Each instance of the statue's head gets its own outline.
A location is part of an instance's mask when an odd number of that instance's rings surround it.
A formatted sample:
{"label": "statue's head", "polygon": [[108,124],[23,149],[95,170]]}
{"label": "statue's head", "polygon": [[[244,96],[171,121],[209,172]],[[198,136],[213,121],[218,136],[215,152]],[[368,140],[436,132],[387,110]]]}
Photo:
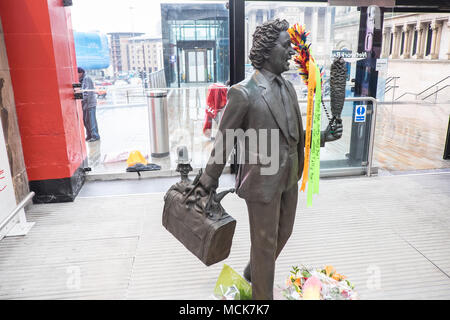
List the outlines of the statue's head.
{"label": "statue's head", "polygon": [[254,68],[259,69],[266,69],[278,75],[285,71],[289,70],[289,61],[295,52],[291,46],[290,36],[288,32],[289,24],[286,20],[281,20],[277,19],[275,20],[266,22],[259,26],[257,26],[253,36],[253,42],[249,57]]}

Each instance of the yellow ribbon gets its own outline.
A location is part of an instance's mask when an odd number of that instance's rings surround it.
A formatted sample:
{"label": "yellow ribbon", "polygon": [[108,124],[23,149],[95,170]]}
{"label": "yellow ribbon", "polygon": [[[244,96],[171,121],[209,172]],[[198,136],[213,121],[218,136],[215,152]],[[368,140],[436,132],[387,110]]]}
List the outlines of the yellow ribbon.
{"label": "yellow ribbon", "polygon": [[316,85],[316,67],[314,63],[310,57],[309,63],[308,82],[307,112],[306,126],[305,149],[305,155],[303,173],[302,183],[300,191],[305,191],[306,184],[308,181],[308,175],[310,160],[311,138],[311,134],[312,123],[314,104],[314,92]]}

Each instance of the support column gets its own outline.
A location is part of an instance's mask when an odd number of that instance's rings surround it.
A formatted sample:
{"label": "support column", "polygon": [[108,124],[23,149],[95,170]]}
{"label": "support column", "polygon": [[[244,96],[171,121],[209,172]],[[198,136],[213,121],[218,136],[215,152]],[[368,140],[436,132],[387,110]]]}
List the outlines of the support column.
{"label": "support column", "polygon": [[440,45],[441,44],[442,30],[444,26],[444,22],[442,21],[438,21],[436,22],[437,30],[436,39],[434,49],[433,47],[433,52],[432,59],[439,59]]}
{"label": "support column", "polygon": [[[450,41],[448,41],[448,48],[447,52],[446,56],[447,54],[447,59],[450,60]],[[448,34],[450,34],[450,20],[448,20],[446,24],[447,28]]]}
{"label": "support column", "polygon": [[383,34],[382,49],[382,53],[381,57],[383,58],[387,58],[389,55],[390,37],[390,30],[389,28],[385,28],[384,30],[383,28]]}
{"label": "support column", "polygon": [[399,54],[400,47],[399,46],[400,38],[401,33],[398,31],[398,27],[393,26],[393,43],[392,58],[394,59],[399,58],[400,55]]}
{"label": "support column", "polygon": [[431,22],[432,36],[432,41],[430,54],[430,58],[433,59],[437,59],[438,55],[439,52],[437,51],[436,53],[436,50],[438,45],[437,40],[439,27],[437,21],[435,20],[433,20],[432,24]]}
{"label": "support column", "polygon": [[301,11],[299,15],[300,22],[298,22],[302,25],[305,24],[305,7],[299,7],[302,9],[300,9]]}
{"label": "support column", "polygon": [[318,19],[318,7],[313,7],[312,18],[312,29],[311,34],[313,38],[312,41],[312,43],[317,43]]}
{"label": "support column", "polygon": [[74,101],[72,83],[78,82],[70,9],[63,6],[63,1],[51,0],[16,0],[14,1],[0,1],[0,9],[14,95],[25,163],[31,191],[36,193],[34,202],[54,202],[73,201],[85,180],[84,166],[86,155],[82,118],[81,103]]}
{"label": "support column", "polygon": [[403,58],[405,59],[409,59],[411,56],[411,45],[412,41],[413,31],[410,25],[406,24],[403,27],[403,29],[405,33],[405,38],[404,49]]}
{"label": "support column", "polygon": [[424,55],[424,49],[425,45],[424,45],[426,33],[424,29],[424,27],[422,23],[418,22],[416,28],[418,31],[418,36],[417,47],[416,52],[417,50],[416,59],[423,59]]}

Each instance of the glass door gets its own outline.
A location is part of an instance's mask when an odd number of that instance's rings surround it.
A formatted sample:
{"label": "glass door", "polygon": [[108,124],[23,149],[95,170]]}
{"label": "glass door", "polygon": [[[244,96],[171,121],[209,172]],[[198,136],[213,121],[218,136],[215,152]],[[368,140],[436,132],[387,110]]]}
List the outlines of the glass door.
{"label": "glass door", "polygon": [[186,78],[186,82],[207,82],[207,70],[206,65],[207,67],[206,58],[207,58],[206,49],[195,49],[191,50],[185,50],[185,61],[186,67],[185,69],[187,74]]}

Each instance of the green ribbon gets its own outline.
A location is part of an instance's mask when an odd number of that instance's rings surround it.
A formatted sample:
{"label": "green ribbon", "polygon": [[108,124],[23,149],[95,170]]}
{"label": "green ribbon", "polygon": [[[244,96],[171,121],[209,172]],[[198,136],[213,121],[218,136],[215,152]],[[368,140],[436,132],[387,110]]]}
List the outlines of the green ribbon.
{"label": "green ribbon", "polygon": [[320,162],[320,145],[321,133],[320,129],[321,121],[321,80],[319,68],[316,68],[316,85],[314,107],[313,119],[312,132],[312,137],[310,167],[309,173],[307,197],[307,207],[312,207],[312,196],[319,193]]}

